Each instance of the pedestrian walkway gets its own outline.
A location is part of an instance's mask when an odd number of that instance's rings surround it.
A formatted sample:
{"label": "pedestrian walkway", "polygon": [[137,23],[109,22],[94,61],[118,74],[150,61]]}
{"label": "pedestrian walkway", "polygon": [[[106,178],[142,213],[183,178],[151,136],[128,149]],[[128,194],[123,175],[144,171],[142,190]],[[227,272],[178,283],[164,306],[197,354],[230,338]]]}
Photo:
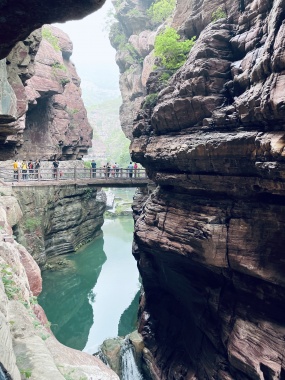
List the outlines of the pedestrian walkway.
{"label": "pedestrian walkway", "polygon": [[67,168],[63,170],[45,169],[34,169],[24,173],[20,168],[17,173],[9,169],[0,169],[0,181],[4,184],[15,186],[43,186],[69,184],[85,185],[88,184],[97,185],[101,187],[139,187],[146,186],[150,181],[146,174],[145,169],[138,169],[130,171],[129,169],[120,169],[115,171],[102,168],[95,169],[73,167],[75,168]]}

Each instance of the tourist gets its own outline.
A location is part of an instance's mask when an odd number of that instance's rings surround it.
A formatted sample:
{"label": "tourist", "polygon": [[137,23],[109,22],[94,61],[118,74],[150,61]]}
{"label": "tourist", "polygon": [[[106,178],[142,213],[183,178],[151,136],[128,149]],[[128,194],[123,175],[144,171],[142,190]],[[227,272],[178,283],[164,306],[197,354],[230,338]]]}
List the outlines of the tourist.
{"label": "tourist", "polygon": [[59,164],[58,160],[54,159],[53,164],[52,162],[53,166],[53,178],[57,178],[58,176],[58,170]]}
{"label": "tourist", "polygon": [[34,166],[32,160],[29,160],[28,164],[29,172],[29,178],[32,179],[33,177],[34,170]]}
{"label": "tourist", "polygon": [[134,163],[134,173],[135,179],[137,177],[137,173],[138,165],[137,163]]}
{"label": "tourist", "polygon": [[119,173],[120,169],[118,164],[115,162],[115,166],[114,164],[115,168],[115,173],[116,177],[119,177]]}
{"label": "tourist", "polygon": [[14,176],[14,180],[17,180],[18,178],[18,170],[19,168],[17,160],[15,160],[13,164]]}
{"label": "tourist", "polygon": [[27,168],[28,168],[26,160],[23,160],[21,167],[22,167],[22,176],[23,180],[27,180]]}
{"label": "tourist", "polygon": [[112,169],[111,173],[112,177],[115,177],[116,169],[116,163],[112,165]]}
{"label": "tourist", "polygon": [[109,177],[110,176],[111,168],[110,164],[108,162],[106,166],[107,170],[107,177]]}
{"label": "tourist", "polygon": [[130,164],[128,166],[128,173],[130,178],[132,178],[133,174],[133,165],[131,161]]}
{"label": "tourist", "polygon": [[36,160],[35,165],[35,178],[38,179],[39,177],[40,162],[39,160]]}
{"label": "tourist", "polygon": [[96,176],[96,163],[93,159],[91,163],[92,178],[95,178]]}

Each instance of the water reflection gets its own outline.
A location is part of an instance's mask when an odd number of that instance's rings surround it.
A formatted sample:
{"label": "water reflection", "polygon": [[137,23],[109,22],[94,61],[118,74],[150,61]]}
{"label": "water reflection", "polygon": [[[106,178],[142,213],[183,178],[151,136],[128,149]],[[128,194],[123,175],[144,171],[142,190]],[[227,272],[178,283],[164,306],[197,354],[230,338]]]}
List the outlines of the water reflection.
{"label": "water reflection", "polygon": [[[104,237],[104,248],[107,258],[97,283],[93,290],[96,294],[96,298],[94,303],[90,301],[93,309],[93,324],[90,330],[87,343],[84,351],[91,353],[96,352],[100,344],[107,338],[117,336],[119,323],[121,316],[124,312],[131,304],[139,288],[138,274],[135,261],[131,254],[133,223],[131,217],[123,217],[112,220],[106,220],[103,227]],[[137,303],[131,313],[136,314]],[[133,330],[133,326],[129,326],[129,332]]]}
{"label": "water reflection", "polygon": [[46,312],[48,319],[52,324],[51,328],[58,340],[68,346],[74,348],[81,350],[85,347],[89,330],[93,322],[93,317],[92,308],[88,301],[90,296],[90,292],[96,284],[103,265],[107,258],[104,252],[103,247],[104,242],[102,237],[87,245],[82,251],[72,255],[65,256],[66,259],[71,262],[71,266],[58,271],[49,271],[43,272],[43,291],[39,298],[39,302],[43,307]]}
{"label": "water reflection", "polygon": [[98,238],[75,254],[64,256],[71,262],[72,267],[57,271],[47,271],[43,273],[43,292],[39,298],[39,302],[45,310],[48,318],[52,325],[52,330],[59,341],[68,346],[91,353],[96,352],[100,344],[107,338],[117,336],[118,332],[123,335],[127,334],[135,329],[134,325],[138,306],[138,297],[137,293],[140,287],[136,263],[131,253],[133,226],[133,221],[131,216],[106,220],[102,229],[104,238]]}

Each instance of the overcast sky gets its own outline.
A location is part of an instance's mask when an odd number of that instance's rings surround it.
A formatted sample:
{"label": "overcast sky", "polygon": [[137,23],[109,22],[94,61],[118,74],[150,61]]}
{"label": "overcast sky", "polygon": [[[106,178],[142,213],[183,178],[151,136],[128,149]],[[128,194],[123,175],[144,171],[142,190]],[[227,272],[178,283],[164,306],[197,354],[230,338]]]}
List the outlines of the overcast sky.
{"label": "overcast sky", "polygon": [[81,78],[87,79],[86,77],[91,75],[91,70],[95,77],[90,79],[101,80],[104,75],[111,77],[118,81],[118,68],[115,62],[115,51],[111,46],[108,37],[108,32],[103,30],[106,25],[106,18],[108,10],[113,8],[111,0],[106,0],[106,2],[101,9],[81,20],[71,21],[60,24],[54,24],[68,34],[73,44],[73,52],[71,59],[75,65],[78,73]]}

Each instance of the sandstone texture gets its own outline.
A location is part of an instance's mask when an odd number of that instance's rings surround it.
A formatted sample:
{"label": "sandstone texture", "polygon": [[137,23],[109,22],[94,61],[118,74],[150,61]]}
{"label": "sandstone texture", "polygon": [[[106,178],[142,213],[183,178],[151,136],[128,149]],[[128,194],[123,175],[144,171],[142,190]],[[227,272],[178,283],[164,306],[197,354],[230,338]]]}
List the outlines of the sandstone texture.
{"label": "sandstone texture", "polygon": [[[284,224],[285,210],[284,155],[285,147],[284,122],[284,38],[285,2],[281,0],[267,1],[190,1],[178,1],[172,22],[180,34],[189,38],[196,34],[197,40],[185,63],[162,88],[158,72],[151,73],[146,83],[146,92],[157,96],[156,104],[141,109],[135,119],[133,129],[132,158],[144,166],[158,187],[144,203],[143,197],[136,199],[135,216],[136,221],[133,253],[138,262],[144,289],[141,297],[139,330],[145,342],[144,357],[153,379],[217,379],[221,380],[270,379],[283,379],[285,375],[284,358],[285,347],[284,338],[285,326],[283,314],[284,304]],[[220,6],[227,16],[210,23],[213,12]]]}
{"label": "sandstone texture", "polygon": [[[36,297],[41,291],[41,285],[42,281],[39,267],[25,248],[14,240],[12,228],[15,224],[19,224],[22,216],[21,212],[14,212],[11,219],[11,207],[13,195],[11,188],[1,186],[0,207],[0,311],[0,362],[2,371],[8,379],[19,380],[25,378],[29,378],[33,380],[48,380],[52,379],[61,380],[68,378],[76,380],[84,379],[105,380],[113,380],[118,379],[117,375],[103,364],[99,359],[85,353],[65,347],[56,340],[50,330],[48,321],[43,310],[36,302]],[[13,223],[9,224],[9,220],[13,220]],[[16,197],[13,203],[17,203]],[[14,210],[18,209],[14,205]]]}
{"label": "sandstone texture", "polygon": [[80,80],[70,59],[72,52],[72,43],[65,33],[54,27],[46,25],[41,29],[36,30],[23,41],[17,43],[6,59],[1,61],[1,77],[5,84],[3,88],[2,111],[0,118],[1,131],[0,135],[1,159],[17,158],[24,159],[50,159],[54,158],[75,159],[81,158],[91,145],[92,130],[87,119],[87,114],[81,97]]}
{"label": "sandstone texture", "polygon": [[56,185],[47,187],[14,187],[15,195],[25,216],[17,225],[14,229],[18,241],[26,247],[39,265],[43,266],[49,258],[76,251],[81,245],[85,244],[101,234],[101,227],[103,223],[103,216],[106,206],[106,194],[96,187],[86,185],[82,186],[72,185]]}

